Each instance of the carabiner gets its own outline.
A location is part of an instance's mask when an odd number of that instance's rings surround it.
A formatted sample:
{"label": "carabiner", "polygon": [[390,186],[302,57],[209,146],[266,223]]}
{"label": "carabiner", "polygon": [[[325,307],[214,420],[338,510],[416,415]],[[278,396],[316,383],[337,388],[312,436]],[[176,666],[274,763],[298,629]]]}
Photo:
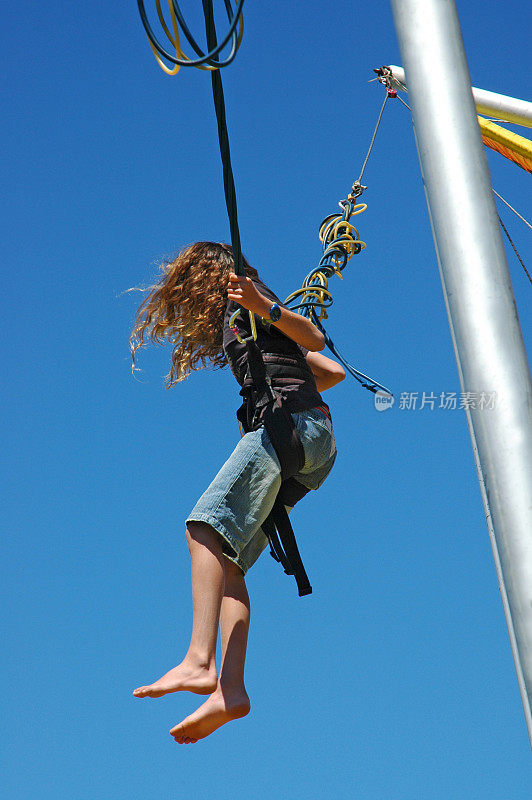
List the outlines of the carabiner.
{"label": "carabiner", "polygon": [[[245,343],[246,339],[242,338],[240,334],[239,330],[235,322],[236,318],[240,315],[241,309],[239,308],[232,314],[229,320],[229,326],[231,330],[234,334],[237,339],[240,343]],[[257,332],[255,318],[253,312],[249,311],[248,312],[250,320],[251,332],[251,338],[255,341],[257,338]]]}

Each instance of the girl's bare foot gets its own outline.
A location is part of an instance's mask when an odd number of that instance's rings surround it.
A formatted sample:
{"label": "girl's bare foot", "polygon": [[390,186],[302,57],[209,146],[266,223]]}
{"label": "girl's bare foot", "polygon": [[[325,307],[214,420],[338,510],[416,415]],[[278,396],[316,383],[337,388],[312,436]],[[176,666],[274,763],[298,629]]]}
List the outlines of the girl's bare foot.
{"label": "girl's bare foot", "polygon": [[194,743],[198,740],[204,738],[229,721],[242,717],[248,714],[250,710],[250,701],[243,687],[236,691],[230,691],[219,686],[215,692],[206,700],[204,704],[192,714],[185,718],[182,722],[171,729],[170,733],[177,743],[183,744]]}
{"label": "girl's bare foot", "polygon": [[188,663],[184,660],[181,664],[172,669],[151,685],[142,686],[134,690],[133,695],[140,698],[147,697],[157,698],[169,693],[180,691],[189,691],[200,695],[210,694],[215,691],[217,684],[217,672],[214,664],[202,666]]}

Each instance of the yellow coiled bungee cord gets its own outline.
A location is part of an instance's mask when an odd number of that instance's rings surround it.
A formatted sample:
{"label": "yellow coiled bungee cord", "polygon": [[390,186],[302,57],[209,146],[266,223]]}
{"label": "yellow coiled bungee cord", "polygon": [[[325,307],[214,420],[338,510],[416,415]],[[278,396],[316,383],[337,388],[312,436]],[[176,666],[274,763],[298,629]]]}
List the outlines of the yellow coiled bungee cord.
{"label": "yellow coiled bungee cord", "polygon": [[327,283],[334,274],[343,280],[342,272],[351,258],[362,251],[367,246],[360,238],[358,229],[350,222],[351,218],[364,212],[367,208],[367,204],[357,202],[365,188],[358,179],[353,185],[347,199],[338,202],[342,212],[329,215],[322,222],[319,229],[319,237],[323,247],[323,254],[317,266],[305,278],[301,288],[291,293],[284,302],[292,310],[310,319],[323,333],[327,347],[361,385],[373,393],[381,391],[389,395],[393,394],[387,388],[358,370],[341,356],[322,324],[328,317],[327,310],[334,302]]}
{"label": "yellow coiled bungee cord", "polygon": [[[349,222],[351,216],[359,214],[366,210],[367,205],[363,203],[357,204],[354,197],[351,193],[347,199],[339,203],[343,213],[330,215],[324,219],[320,226],[319,237],[325,251],[317,267],[310,272],[306,277],[301,288],[291,293],[285,300],[286,305],[291,304],[291,310],[303,313],[299,309],[311,309],[314,314],[320,322],[328,317],[326,310],[333,302],[331,293],[328,288],[328,280],[333,274],[343,279],[342,272],[350,258],[366,247],[365,243],[360,240],[357,228]],[[295,300],[299,300],[297,304],[293,304]],[[310,313],[304,315],[310,317]]]}

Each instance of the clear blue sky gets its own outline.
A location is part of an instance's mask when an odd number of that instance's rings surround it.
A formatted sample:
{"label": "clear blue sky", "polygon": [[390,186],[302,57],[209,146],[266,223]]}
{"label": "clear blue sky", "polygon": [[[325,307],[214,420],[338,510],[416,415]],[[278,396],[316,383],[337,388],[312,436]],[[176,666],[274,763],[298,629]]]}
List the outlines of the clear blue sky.
{"label": "clear blue sky", "polygon": [[[184,518],[236,441],[237,388],[228,372],[202,372],[169,393],[162,387],[170,352],[152,349],[141,355],[140,383],[131,378],[127,341],[137,298],[122,291],[151,279],[161,258],[192,240],[229,238],[208,75],[194,70],[169,79],[155,66],[133,1],[101,4],[29,3],[6,10],[3,27],[4,278],[3,457],[5,468],[3,619],[5,655],[2,727],[5,797],[84,800],[312,798],[523,800],[531,796],[529,748],[464,413],[439,409],[374,411],[373,396],[348,379],[327,397],[333,410],[339,449],[337,465],[328,482],[293,513],[314,595],[299,600],[292,581],[265,554],[248,577],[253,611],[246,683],[254,706],[251,715],[192,747],[178,747],[167,731],[199,703],[186,695],[139,701],[130,692],[177,663],[187,644],[191,610]],[[317,226],[345,195],[360,169],[383,95],[371,68],[400,61],[388,3],[248,3],[244,44],[224,79],[244,252],[278,294],[288,295],[320,257]],[[366,175],[368,211],[358,220],[367,248],[333,285],[336,301],[327,327],[338,345],[360,368],[400,392],[460,392],[408,112],[398,102],[389,104]],[[519,0],[458,3],[473,85],[524,98],[529,92],[530,10]],[[495,188],[530,218],[530,176],[491,152],[488,157]],[[532,290],[514,256],[508,258],[524,334],[530,350]],[[530,267],[531,241],[523,224],[504,210],[502,216]]]}

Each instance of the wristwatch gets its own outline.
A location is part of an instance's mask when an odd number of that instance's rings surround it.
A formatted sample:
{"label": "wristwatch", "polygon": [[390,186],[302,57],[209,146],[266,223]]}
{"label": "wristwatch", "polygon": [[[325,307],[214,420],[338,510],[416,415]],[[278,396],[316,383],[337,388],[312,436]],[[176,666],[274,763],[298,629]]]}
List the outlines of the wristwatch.
{"label": "wristwatch", "polygon": [[273,303],[270,309],[269,313],[269,317],[264,320],[267,322],[271,322],[276,323],[281,317],[281,308],[277,303]]}

